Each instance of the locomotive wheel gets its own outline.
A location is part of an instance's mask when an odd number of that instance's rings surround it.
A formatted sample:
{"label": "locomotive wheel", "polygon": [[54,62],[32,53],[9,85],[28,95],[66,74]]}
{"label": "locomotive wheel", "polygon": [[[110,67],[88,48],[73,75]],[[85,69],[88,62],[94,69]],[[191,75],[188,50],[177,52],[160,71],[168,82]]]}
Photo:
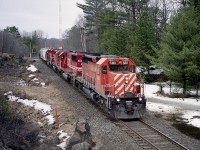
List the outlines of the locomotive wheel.
{"label": "locomotive wheel", "polygon": [[105,100],[106,101],[104,98],[100,98],[100,104],[104,106],[106,106]]}
{"label": "locomotive wheel", "polygon": [[75,86],[79,89],[80,84],[79,86],[80,83],[77,81],[75,81]]}
{"label": "locomotive wheel", "polygon": [[71,83],[71,77],[68,77],[67,80],[67,82]]}
{"label": "locomotive wheel", "polygon": [[82,90],[82,84],[79,83],[78,85],[78,89]]}

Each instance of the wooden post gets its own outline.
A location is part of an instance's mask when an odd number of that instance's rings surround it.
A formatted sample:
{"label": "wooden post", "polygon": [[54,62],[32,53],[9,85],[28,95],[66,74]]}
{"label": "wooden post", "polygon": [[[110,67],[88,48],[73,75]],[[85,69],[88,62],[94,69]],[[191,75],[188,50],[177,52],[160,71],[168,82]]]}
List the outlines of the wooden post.
{"label": "wooden post", "polygon": [[57,108],[55,108],[56,118],[56,123],[57,129],[59,127],[59,123],[58,114]]}

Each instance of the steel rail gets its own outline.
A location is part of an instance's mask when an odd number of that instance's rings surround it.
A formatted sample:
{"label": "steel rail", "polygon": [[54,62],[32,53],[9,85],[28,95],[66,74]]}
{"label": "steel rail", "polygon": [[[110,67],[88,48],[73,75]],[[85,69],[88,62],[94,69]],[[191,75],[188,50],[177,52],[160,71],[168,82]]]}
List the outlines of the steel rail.
{"label": "steel rail", "polygon": [[170,141],[174,144],[185,150],[189,150],[189,149],[179,143],[171,138],[165,134],[164,134],[160,131],[152,126],[146,122],[144,122],[141,118],[140,121],[141,122],[144,124],[158,133],[162,136],[166,138],[166,139]]}
{"label": "steel rail", "polygon": [[[134,127],[132,127],[127,123],[123,121],[118,121],[118,123],[115,123],[120,125],[123,131],[124,131],[130,136],[134,139],[139,146],[143,147],[143,149],[150,149],[150,150],[154,149],[159,150],[163,150],[164,148],[168,149],[168,147],[158,147],[161,145],[155,145],[159,143],[156,143],[152,142],[145,137],[145,136],[138,133]],[[159,136],[164,139],[162,139],[163,141],[161,142],[166,142],[164,141],[170,142],[169,145],[169,146],[175,146],[175,148],[176,150],[178,149],[183,150],[187,150],[189,149],[174,140],[161,132],[153,127],[149,124],[148,123],[143,121],[144,120],[140,120],[136,122],[139,123],[137,122],[141,123],[147,127],[149,129]],[[134,122],[130,122],[133,123],[134,126]],[[137,129],[139,129],[138,127]],[[170,144],[171,142],[171,145]]]}

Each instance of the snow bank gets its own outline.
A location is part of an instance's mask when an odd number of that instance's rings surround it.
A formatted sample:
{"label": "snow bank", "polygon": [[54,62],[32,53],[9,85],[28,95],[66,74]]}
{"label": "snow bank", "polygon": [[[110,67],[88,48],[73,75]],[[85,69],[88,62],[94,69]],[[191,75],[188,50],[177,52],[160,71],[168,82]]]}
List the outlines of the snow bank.
{"label": "snow bank", "polygon": [[[154,98],[159,99],[164,101],[175,102],[175,101],[179,103],[182,103],[191,105],[200,106],[200,99],[192,98],[183,98],[185,99],[179,98],[172,98],[166,97],[156,94],[157,91],[159,91],[159,87],[157,85],[149,84],[145,84],[145,88],[144,89],[146,98],[148,99],[149,98]],[[163,92],[169,91],[169,89],[167,88],[162,89],[165,91]]]}
{"label": "snow bank", "polygon": [[[170,98],[162,96],[160,96],[157,94],[156,93],[159,89],[160,88],[156,85],[150,84],[146,84],[145,87],[145,95],[147,99],[150,98],[155,98],[160,100],[160,103],[157,103],[147,102],[147,110],[155,112],[172,114],[176,114],[178,113],[183,114],[179,117],[182,118],[184,122],[193,126],[200,128],[200,111],[188,111],[181,109],[183,108],[173,106],[173,105],[161,104],[163,100],[164,101],[168,101],[169,103],[170,104],[170,102],[176,102],[181,104],[185,104],[193,106],[200,106],[200,100],[199,100],[192,98],[186,98],[182,99],[178,98]],[[166,92],[169,92],[169,88],[164,88],[165,93]]]}

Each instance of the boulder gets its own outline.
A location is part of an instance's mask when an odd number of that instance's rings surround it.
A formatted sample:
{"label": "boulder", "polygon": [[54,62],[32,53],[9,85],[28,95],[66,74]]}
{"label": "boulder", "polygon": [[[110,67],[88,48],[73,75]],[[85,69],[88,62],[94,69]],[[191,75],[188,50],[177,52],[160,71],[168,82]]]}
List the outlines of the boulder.
{"label": "boulder", "polygon": [[76,150],[74,149],[81,150],[91,150],[92,148],[92,146],[94,142],[92,141],[92,137],[90,131],[90,127],[88,123],[85,119],[79,119],[76,124],[76,126],[75,131],[73,135],[70,139],[68,144],[66,148],[66,150]]}
{"label": "boulder", "polygon": [[10,60],[11,58],[10,54],[6,53],[3,53],[2,56],[3,60],[6,61]]}
{"label": "boulder", "polygon": [[83,143],[79,143],[72,146],[71,150],[92,150],[92,147],[89,143],[85,142],[81,142]]}

